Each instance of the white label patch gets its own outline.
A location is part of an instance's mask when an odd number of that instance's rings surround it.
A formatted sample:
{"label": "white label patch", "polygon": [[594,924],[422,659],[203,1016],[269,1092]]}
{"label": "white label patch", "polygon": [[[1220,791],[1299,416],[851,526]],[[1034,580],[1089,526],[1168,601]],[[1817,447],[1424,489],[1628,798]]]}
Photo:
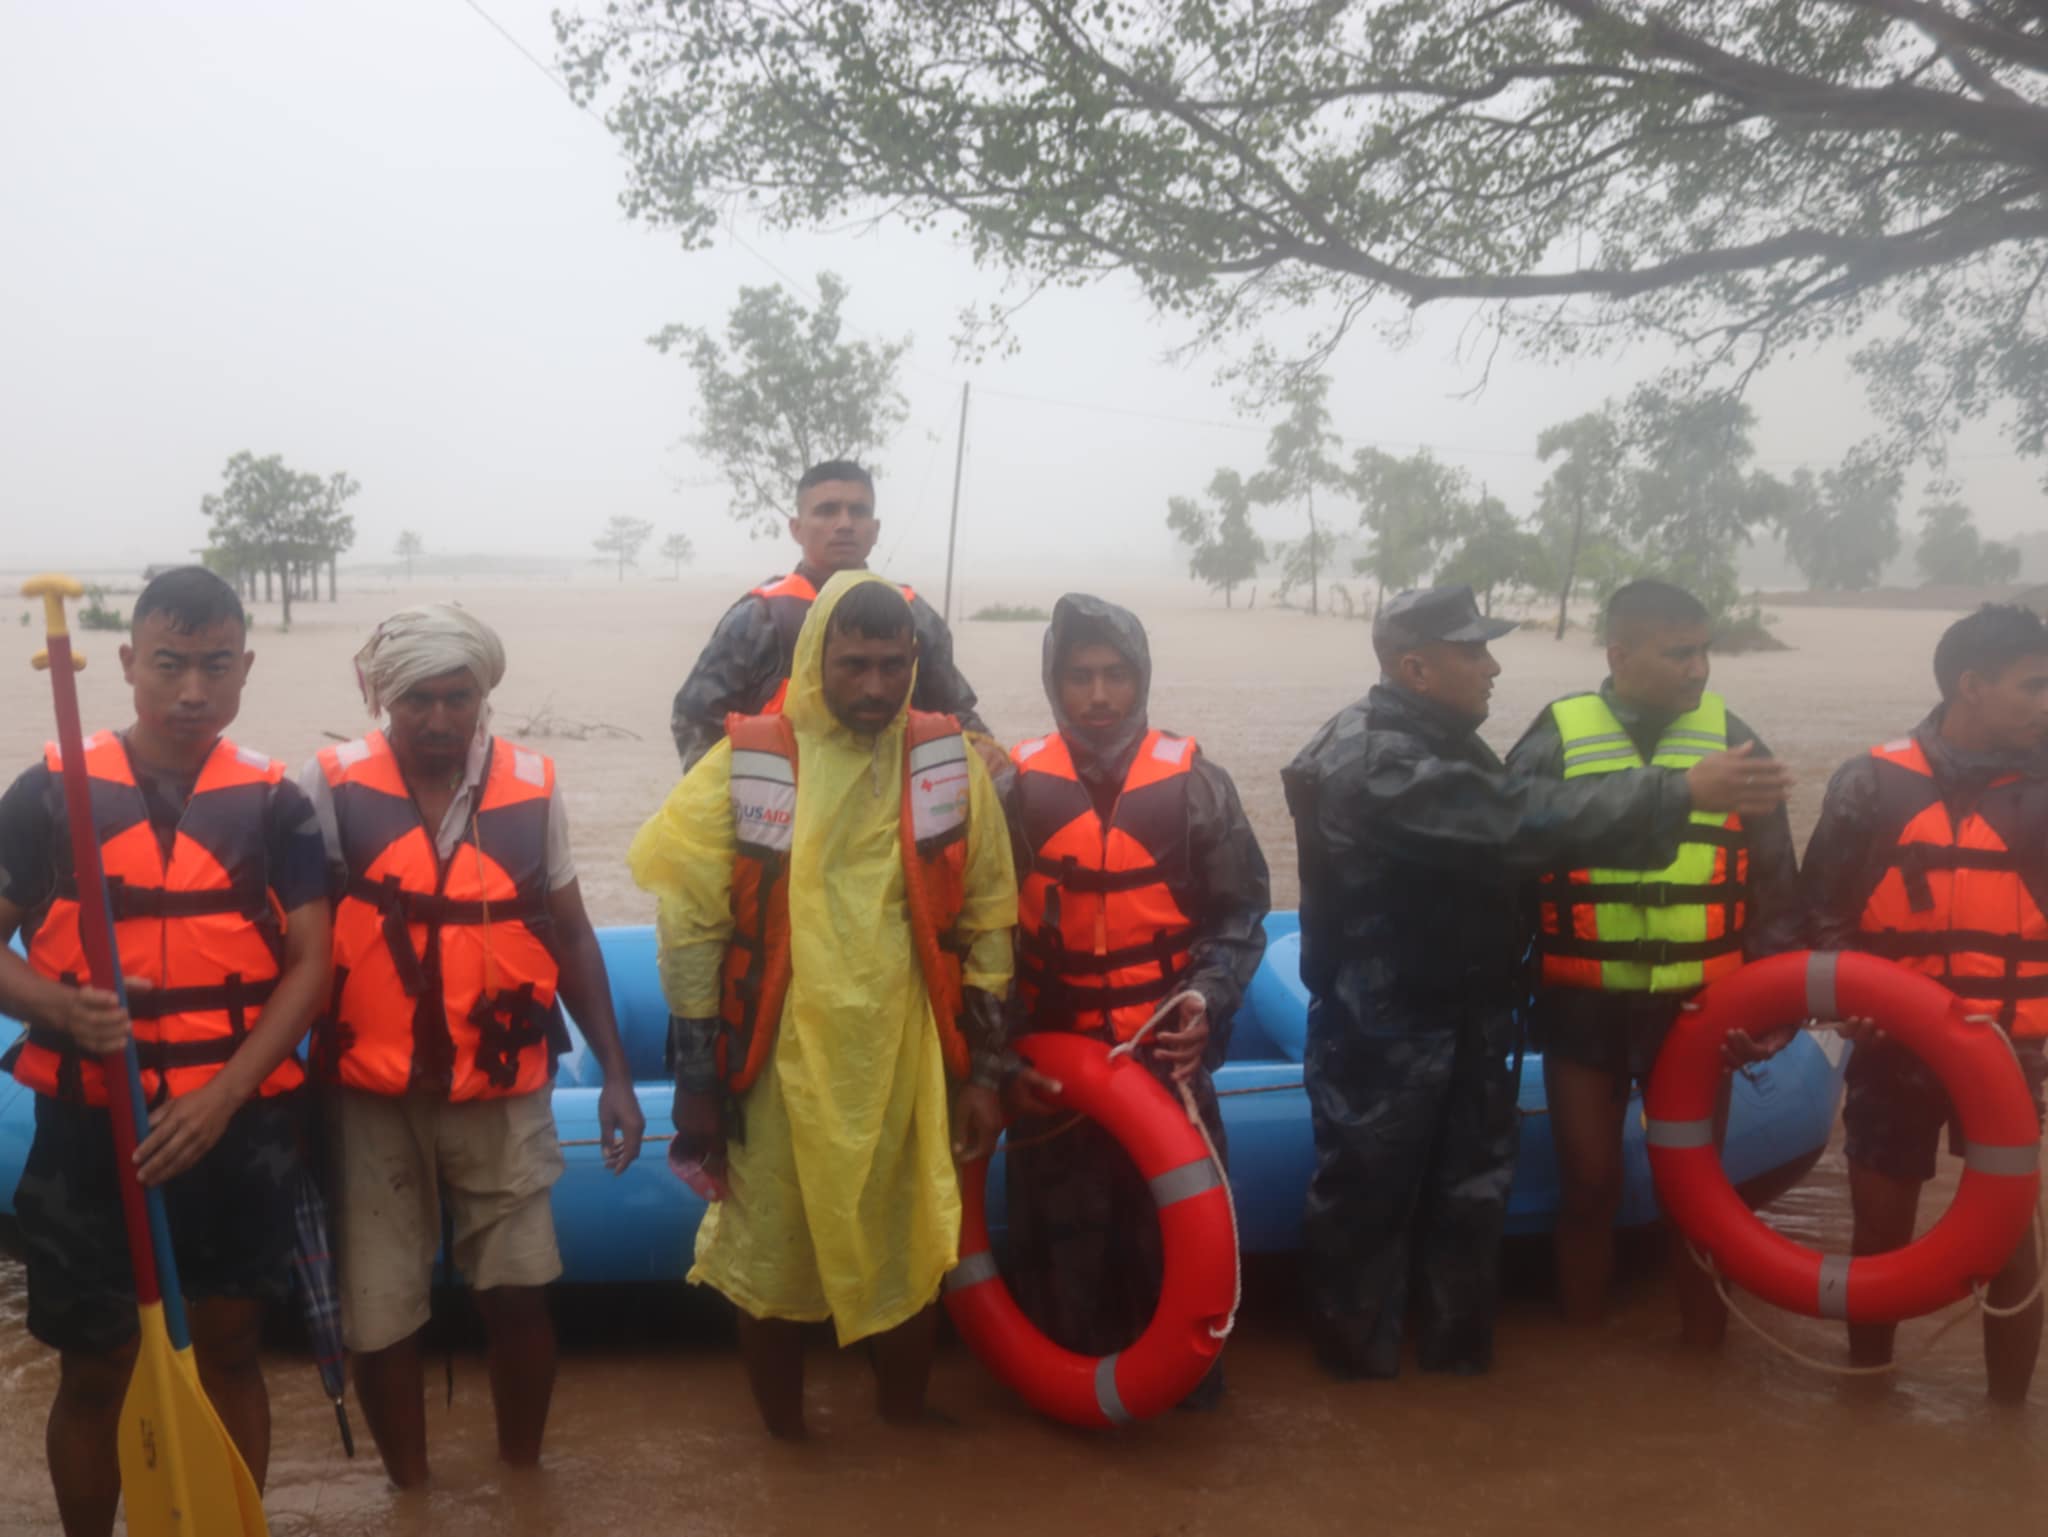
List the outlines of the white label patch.
{"label": "white label patch", "polygon": [[335,759],[339,765],[345,768],[353,766],[367,759],[371,750],[367,739],[359,738],[338,745],[334,750]]}
{"label": "white label patch", "polygon": [[910,753],[909,786],[914,839],[921,843],[949,834],[967,824],[970,797],[970,777],[964,740],[956,734],[922,744]]}
{"label": "white label patch", "polygon": [[268,772],[272,761],[268,756],[260,752],[237,746],[236,757],[245,766],[260,772]]}
{"label": "white label patch", "polygon": [[731,797],[735,821],[735,836],[740,845],[786,854],[792,846],[796,790],[794,783],[768,778],[736,776],[731,780]]}
{"label": "white label patch", "polygon": [[546,782],[545,762],[541,755],[522,748],[515,748],[513,766],[514,777],[535,787],[544,787]]}
{"label": "white label patch", "polygon": [[1049,738],[1039,738],[1020,744],[1014,751],[1014,760],[1020,764],[1035,756],[1047,747]]}
{"label": "white label patch", "polygon": [[1192,739],[1163,736],[1153,749],[1153,757],[1158,761],[1178,766],[1185,761],[1187,753],[1193,746]]}

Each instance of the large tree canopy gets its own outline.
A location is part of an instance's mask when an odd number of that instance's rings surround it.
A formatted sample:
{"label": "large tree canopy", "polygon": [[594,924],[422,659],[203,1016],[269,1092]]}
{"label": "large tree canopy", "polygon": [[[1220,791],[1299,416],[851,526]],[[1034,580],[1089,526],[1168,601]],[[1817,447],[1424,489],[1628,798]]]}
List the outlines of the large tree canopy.
{"label": "large tree canopy", "polygon": [[1577,351],[1650,330],[1682,339],[1699,365],[1750,369],[1787,344],[1859,332],[1879,311],[1898,314],[1857,355],[1903,439],[1931,446],[1960,419],[2006,403],[2021,451],[2048,452],[2048,22],[2039,0],[1403,0],[1278,4],[1249,0],[840,0],[611,0],[600,16],[557,18],[563,62],[580,100],[603,103],[629,161],[628,209],[701,245],[735,211],[798,229],[863,215],[961,219],[977,256],[1034,282],[1133,273],[1154,303],[1219,336],[1283,307],[1320,317],[1312,354],[1330,347],[1375,299],[1480,301],[1500,328],[1535,346]]}

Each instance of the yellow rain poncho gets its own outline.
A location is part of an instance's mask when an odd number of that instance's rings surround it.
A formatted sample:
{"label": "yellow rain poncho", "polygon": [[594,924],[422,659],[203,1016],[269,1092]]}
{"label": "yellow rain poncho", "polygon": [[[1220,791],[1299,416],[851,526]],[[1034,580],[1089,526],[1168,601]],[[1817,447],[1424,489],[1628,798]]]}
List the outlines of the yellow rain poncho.
{"label": "yellow rain poncho", "polygon": [[[798,741],[798,792],[788,875],[793,975],[769,1063],[743,1100],[744,1137],[729,1146],[731,1199],[713,1204],[699,1230],[690,1280],[711,1285],[753,1317],[832,1321],[842,1344],[890,1330],[930,1305],[957,1259],[960,1207],[951,1147],[948,1082],[909,924],[899,831],[906,722],[902,715],[877,738],[859,737],[831,715],[823,691],[823,644],[835,606],[867,573],[841,573],[825,586],[800,632],[785,709]],[[720,965],[732,925],[728,898],[735,851],[728,743],[721,742],[688,774],[637,836],[627,857],[636,882],[656,895],[664,988],[676,1016],[701,1019],[718,1014]],[[966,951],[964,984],[1001,995],[1009,983],[1016,891],[1004,813],[984,767],[972,751],[965,905],[952,942]]]}

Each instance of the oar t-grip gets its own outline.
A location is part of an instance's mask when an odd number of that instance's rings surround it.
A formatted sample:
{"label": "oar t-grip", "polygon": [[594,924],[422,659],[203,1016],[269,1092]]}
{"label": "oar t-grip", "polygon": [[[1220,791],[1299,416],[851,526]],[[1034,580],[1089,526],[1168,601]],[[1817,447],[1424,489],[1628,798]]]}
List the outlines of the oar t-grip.
{"label": "oar t-grip", "polygon": [[83,597],[85,587],[76,579],[56,573],[45,573],[31,578],[22,585],[21,592],[24,597],[41,597],[44,601],[46,621],[46,634],[53,639],[69,636],[64,604],[65,599]]}

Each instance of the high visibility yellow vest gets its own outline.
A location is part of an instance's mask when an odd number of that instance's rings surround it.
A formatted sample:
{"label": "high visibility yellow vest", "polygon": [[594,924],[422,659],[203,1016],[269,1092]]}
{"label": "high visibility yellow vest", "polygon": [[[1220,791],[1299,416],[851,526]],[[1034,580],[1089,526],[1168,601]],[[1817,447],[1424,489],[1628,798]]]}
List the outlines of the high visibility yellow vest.
{"label": "high visibility yellow vest", "polygon": [[[1632,992],[1689,992],[1739,966],[1747,911],[1748,853],[1745,833],[1737,816],[1694,811],[1689,832],[1673,862],[1659,871],[1587,869],[1553,873],[1541,881],[1541,946],[1544,984]],[[1562,740],[1565,779],[1645,767],[1642,755],[1601,694],[1589,693],[1558,700],[1550,710]],[[1697,707],[1665,727],[1649,764],[1683,770],[1727,746],[1727,709],[1721,696],[1708,693]]]}

